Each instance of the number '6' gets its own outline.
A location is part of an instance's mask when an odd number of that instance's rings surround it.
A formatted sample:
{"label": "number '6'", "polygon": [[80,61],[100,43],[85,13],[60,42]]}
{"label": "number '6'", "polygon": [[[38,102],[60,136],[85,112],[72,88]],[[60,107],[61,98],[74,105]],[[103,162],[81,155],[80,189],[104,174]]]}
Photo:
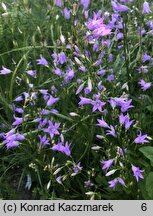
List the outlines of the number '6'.
{"label": "number '6'", "polygon": [[142,203],[141,208],[142,211],[147,211],[147,204],[146,203]]}

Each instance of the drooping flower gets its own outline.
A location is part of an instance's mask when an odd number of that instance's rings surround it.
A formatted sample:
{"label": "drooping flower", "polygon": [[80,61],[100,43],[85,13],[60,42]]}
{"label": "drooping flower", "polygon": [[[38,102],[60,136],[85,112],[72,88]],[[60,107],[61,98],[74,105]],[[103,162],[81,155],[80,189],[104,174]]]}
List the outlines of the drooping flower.
{"label": "drooping flower", "polygon": [[134,107],[135,106],[131,105],[132,99],[129,100],[120,102],[119,103],[121,107],[121,111],[124,112],[125,112],[129,109]]}
{"label": "drooping flower", "polygon": [[125,121],[125,128],[128,130],[134,122],[134,120],[131,120],[130,122],[129,118],[129,116]]}
{"label": "drooping flower", "polygon": [[119,115],[119,120],[120,124],[124,124],[127,117],[127,114],[125,117],[123,114],[123,113]]}
{"label": "drooping flower", "polygon": [[18,113],[22,114],[24,111],[22,108],[15,108],[15,111]]}
{"label": "drooping flower", "polygon": [[126,12],[129,8],[126,6],[114,1],[112,1],[112,6],[114,11],[117,12]]}
{"label": "drooping flower", "polygon": [[110,135],[114,137],[116,137],[116,133],[114,128],[112,125],[110,125],[110,129],[105,131],[107,132],[106,135]]}
{"label": "drooping flower", "polygon": [[71,15],[71,10],[68,10],[68,8],[66,6],[63,11],[63,14],[66,19],[69,20]]}
{"label": "drooping flower", "polygon": [[82,100],[77,104],[81,105],[92,104],[92,100],[89,98],[87,98],[80,96],[80,100]]}
{"label": "drooping flower", "polygon": [[106,74],[106,70],[104,69],[102,69],[98,71],[97,74],[97,75],[102,76],[104,76]]}
{"label": "drooping flower", "polygon": [[60,68],[56,67],[54,71],[54,72],[57,76],[61,76],[62,74],[62,72]]}
{"label": "drooping flower", "polygon": [[103,36],[110,35],[111,33],[111,28],[105,24],[104,23],[104,19],[99,17],[95,12],[93,18],[94,19],[89,19],[89,20],[87,24],[88,29],[91,31],[91,35],[94,36],[92,37],[98,39]]}
{"label": "drooping flower", "polygon": [[59,142],[58,144],[54,144],[52,148],[51,149],[55,151],[63,152],[64,150],[63,142]]}
{"label": "drooping flower", "polygon": [[132,170],[135,177],[138,183],[140,177],[140,179],[144,179],[143,175],[140,173],[144,172],[144,170],[140,170],[139,167],[137,167],[133,165],[132,166]]}
{"label": "drooping flower", "polygon": [[13,116],[15,120],[12,125],[15,126],[20,126],[18,125],[22,124],[23,120],[23,118],[16,117],[15,115]]}
{"label": "drooping flower", "polygon": [[25,138],[22,134],[16,133],[15,129],[12,129],[4,135],[4,139],[3,144],[5,144],[7,148],[7,149],[19,146],[19,141],[21,141],[25,139]]}
{"label": "drooping flower", "polygon": [[27,74],[35,78],[37,73],[36,70],[30,70],[26,71]]}
{"label": "drooping flower", "polygon": [[47,102],[47,106],[51,106],[59,100],[59,98],[54,98],[51,94],[50,97],[48,101]]}
{"label": "drooping flower", "polygon": [[23,100],[23,96],[19,96],[14,100],[17,102],[22,101]]}
{"label": "drooping flower", "polygon": [[147,141],[148,135],[147,134],[143,135],[142,134],[141,130],[137,137],[134,141],[136,144],[142,144],[150,142],[149,141],[148,139]]}
{"label": "drooping flower", "polygon": [[144,92],[145,91],[151,87],[151,83],[149,81],[148,83],[146,82],[142,79],[138,82],[141,86],[141,88]]}
{"label": "drooping flower", "polygon": [[71,154],[70,147],[70,143],[69,145],[67,141],[65,144],[65,147],[63,142],[59,142],[58,144],[54,144],[52,148],[52,150],[60,152],[66,154],[66,156],[70,156]]}
{"label": "drooping flower", "polygon": [[123,187],[125,184],[125,183],[122,178],[118,177],[119,178],[115,178],[114,180],[107,182],[109,183],[109,187],[115,189],[117,184],[120,183]]}
{"label": "drooping flower", "polygon": [[108,81],[112,81],[116,78],[115,77],[112,73],[111,75],[108,75],[106,79]]}
{"label": "drooping flower", "polygon": [[123,33],[119,32],[116,36],[116,39],[117,41],[123,38]]}
{"label": "drooping flower", "polygon": [[104,19],[103,18],[99,18],[96,13],[94,13],[93,18],[94,19],[89,19],[88,23],[87,24],[88,29],[92,31],[93,30],[97,29],[105,24],[103,24]]}
{"label": "drooping flower", "polygon": [[94,30],[93,31],[92,33],[94,38],[98,39],[103,36],[106,36],[111,34],[111,30],[108,26],[104,25]]}
{"label": "drooping flower", "polygon": [[5,75],[11,73],[11,70],[6,68],[3,66],[2,65],[2,70],[0,70],[0,75]]}
{"label": "drooping flower", "polygon": [[125,116],[122,114],[119,115],[119,120],[120,124],[125,124],[125,128],[128,130],[134,122],[134,120],[131,120],[130,122],[129,114],[125,115]]}
{"label": "drooping flower", "polygon": [[110,167],[113,163],[113,160],[111,159],[109,160],[105,160],[107,161],[101,160],[100,161],[103,165],[102,169],[106,171],[107,172]]}
{"label": "drooping flower", "polygon": [[50,145],[49,141],[47,140],[47,136],[45,134],[43,137],[40,135],[39,134],[40,142],[40,146],[43,147],[46,145]]}
{"label": "drooping flower", "polygon": [[98,126],[106,128],[108,127],[108,125],[104,120],[102,116],[102,119],[97,119],[97,120],[99,124],[95,124]]}
{"label": "drooping flower", "polygon": [[130,108],[135,107],[131,105],[132,99],[128,101],[128,99],[126,98],[120,98],[122,97],[118,98],[117,97],[115,98],[110,98],[108,101],[114,109],[116,106],[120,106],[121,107],[121,111],[124,112],[125,112]]}
{"label": "drooping flower", "polygon": [[151,12],[149,5],[149,3],[145,1],[143,5],[142,15],[143,14],[150,14]]}
{"label": "drooping flower", "polygon": [[80,0],[80,2],[83,6],[85,10],[89,7],[90,1],[91,0]]}
{"label": "drooping flower", "polygon": [[70,148],[70,144],[67,142],[66,141],[64,148],[64,153],[68,156],[70,156],[71,153]]}
{"label": "drooping flower", "polygon": [[57,57],[59,57],[57,59],[57,63],[62,64],[66,63],[67,61],[67,60],[66,56],[64,52],[60,52],[62,53],[59,53]]}
{"label": "drooping flower", "polygon": [[41,56],[41,58],[36,60],[38,65],[41,65],[48,66],[48,62],[45,58]]}
{"label": "drooping flower", "polygon": [[74,78],[74,70],[70,68],[69,67],[66,71],[65,81],[68,82]]}
{"label": "drooping flower", "polygon": [[45,126],[47,126],[45,125],[49,122],[48,121],[46,118],[44,119],[39,118],[35,120],[35,122],[39,122],[38,129],[40,130]]}
{"label": "drooping flower", "polygon": [[62,0],[56,0],[55,4],[56,2],[56,6],[61,7],[62,7]]}
{"label": "drooping flower", "polygon": [[127,148],[122,148],[118,147],[118,151],[121,156],[124,157],[125,154],[127,150]]}
{"label": "drooping flower", "polygon": [[145,53],[142,58],[142,61],[143,63],[147,61],[151,60],[151,56],[146,53]]}

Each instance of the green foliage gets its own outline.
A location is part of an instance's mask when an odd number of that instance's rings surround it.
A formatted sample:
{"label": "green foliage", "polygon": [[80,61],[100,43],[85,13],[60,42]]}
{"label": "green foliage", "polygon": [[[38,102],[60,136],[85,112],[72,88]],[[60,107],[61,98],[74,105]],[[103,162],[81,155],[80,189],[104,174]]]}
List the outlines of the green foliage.
{"label": "green foliage", "polygon": [[144,146],[146,147],[142,147],[138,150],[140,150],[140,152],[142,152],[146,158],[148,158],[153,164],[153,147],[149,146]]}
{"label": "green foliage", "polygon": [[153,172],[150,172],[146,179],[146,190],[148,194],[150,199],[152,200],[153,198]]}

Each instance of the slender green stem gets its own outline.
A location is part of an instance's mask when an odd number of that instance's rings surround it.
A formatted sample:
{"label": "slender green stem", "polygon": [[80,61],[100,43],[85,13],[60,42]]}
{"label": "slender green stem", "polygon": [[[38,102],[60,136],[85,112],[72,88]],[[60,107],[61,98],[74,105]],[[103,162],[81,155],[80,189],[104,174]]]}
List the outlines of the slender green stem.
{"label": "slender green stem", "polygon": [[60,47],[59,45],[59,47],[55,46],[45,46],[41,45],[39,46],[30,46],[22,47],[10,50],[0,54],[0,58],[1,57],[4,55],[11,54],[9,53],[15,52],[27,50],[38,49],[47,48],[51,48],[55,49],[53,48],[60,49],[64,49],[64,47]]}

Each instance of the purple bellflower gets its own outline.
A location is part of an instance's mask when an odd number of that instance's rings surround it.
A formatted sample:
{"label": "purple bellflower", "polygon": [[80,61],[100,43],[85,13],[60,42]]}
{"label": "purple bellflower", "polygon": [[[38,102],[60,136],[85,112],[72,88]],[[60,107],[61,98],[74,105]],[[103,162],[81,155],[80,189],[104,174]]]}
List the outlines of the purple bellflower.
{"label": "purple bellflower", "polygon": [[0,70],[0,75],[5,75],[11,73],[11,70],[8,69],[3,66],[2,65],[2,70]]}
{"label": "purple bellflower", "polygon": [[13,116],[15,120],[12,125],[15,126],[20,126],[18,125],[22,124],[23,120],[23,118],[16,117],[15,115]]}
{"label": "purple bellflower", "polygon": [[89,7],[90,1],[91,0],[80,0],[80,2],[83,6],[86,11],[88,7]]}
{"label": "purple bellflower", "polygon": [[119,116],[119,120],[120,124],[123,124],[121,125],[125,124],[125,128],[128,130],[134,122],[134,120],[131,120],[131,122],[128,114],[124,116],[125,115],[121,114]]}
{"label": "purple bellflower", "polygon": [[110,160],[104,161],[105,160],[100,160],[100,161],[103,165],[102,169],[106,171],[107,172],[110,167],[113,163],[113,160],[111,158]]}
{"label": "purple bellflower", "polygon": [[64,52],[62,52],[57,55],[58,59],[57,57],[57,63],[62,64],[66,63],[67,61],[67,60],[66,56]]}
{"label": "purple bellflower", "polygon": [[36,74],[37,74],[36,70],[30,70],[26,71],[27,74],[35,78],[36,78]]}
{"label": "purple bellflower", "polygon": [[143,5],[142,15],[143,14],[150,14],[151,12],[149,5],[149,3],[145,1]]}
{"label": "purple bellflower", "polygon": [[60,68],[56,67],[54,71],[54,72],[57,76],[61,76],[62,74],[62,72]]}
{"label": "purple bellflower", "polygon": [[20,114],[24,113],[24,110],[21,108],[15,108],[15,112],[20,113]]}
{"label": "purple bellflower", "polygon": [[71,10],[68,10],[68,8],[66,6],[63,11],[63,14],[66,19],[69,20],[71,16]]}
{"label": "purple bellflower", "polygon": [[142,144],[150,142],[147,140],[145,140],[149,137],[148,136],[147,134],[143,135],[142,134],[141,130],[137,137],[134,141],[136,144]]}
{"label": "purple bellflower", "polygon": [[102,111],[103,106],[107,103],[106,102],[102,102],[98,99],[95,99],[97,100],[92,102],[93,107],[92,112],[96,112],[94,111],[99,110],[101,113]]}
{"label": "purple bellflower", "polygon": [[140,173],[144,172],[144,170],[140,170],[139,167],[137,167],[133,165],[132,166],[132,170],[135,177],[138,183],[140,177],[140,179],[144,179],[143,175]]}
{"label": "purple bellflower", "polygon": [[54,98],[51,94],[50,97],[48,101],[47,102],[47,106],[51,106],[59,100],[59,98]]}
{"label": "purple bellflower", "polygon": [[49,124],[48,128],[44,129],[44,132],[48,132],[50,135],[51,139],[53,139],[54,135],[59,135],[59,133],[58,129],[60,125],[60,123],[57,123],[53,124],[52,121],[49,120],[48,123]]}
{"label": "purple bellflower", "polygon": [[43,57],[41,57],[41,58],[36,60],[38,65],[41,65],[48,66],[48,64],[47,60]]}
{"label": "purple bellflower", "polygon": [[120,178],[115,178],[114,180],[107,182],[109,183],[109,187],[115,189],[117,184],[120,183],[123,187],[125,184],[122,178],[118,177]]}
{"label": "purple bellflower", "polygon": [[65,79],[66,83],[67,83],[74,78],[74,70],[73,70],[70,68],[69,67],[66,71],[66,74]]}
{"label": "purple bellflower", "polygon": [[40,142],[40,146],[43,147],[46,145],[50,145],[49,141],[47,140],[47,136],[45,134],[43,137],[40,135],[39,134]]}
{"label": "purple bellflower", "polygon": [[110,125],[110,129],[105,131],[107,132],[106,135],[110,135],[114,137],[116,137],[116,133],[114,128],[112,125]]}
{"label": "purple bellflower", "polygon": [[95,95],[95,101],[92,101],[92,103],[93,107],[92,112],[96,112],[94,111],[99,110],[101,113],[102,111],[103,106],[107,103],[106,102],[102,102],[99,98],[100,98],[100,93],[96,94],[98,95]]}
{"label": "purple bellflower", "polygon": [[121,111],[124,112],[125,112],[129,109],[134,107],[135,106],[131,105],[132,99],[124,101],[122,101],[119,102],[118,100],[118,104],[121,108]]}
{"label": "purple bellflower", "polygon": [[4,135],[4,139],[3,144],[5,144],[7,148],[7,149],[19,146],[19,141],[21,141],[25,139],[25,138],[22,134],[16,133],[15,129],[13,129],[11,130]]}
{"label": "purple bellflower", "polygon": [[102,119],[97,119],[98,123],[98,124],[95,125],[105,128],[109,127],[108,126],[108,125],[104,120],[102,116]]}
{"label": "purple bellflower", "polygon": [[23,96],[19,96],[14,100],[17,102],[22,101],[23,100]]}
{"label": "purple bellflower", "polygon": [[60,152],[66,154],[66,156],[70,156],[71,154],[70,147],[70,143],[69,145],[67,141],[65,144],[65,145],[64,147],[63,142],[59,142],[58,144],[53,145],[52,150]]}
{"label": "purple bellflower", "polygon": [[103,18],[99,18],[97,15],[97,14],[94,13],[93,19],[89,19],[89,20],[87,24],[88,29],[91,31],[94,38],[98,39],[102,36],[110,35],[111,34],[111,30],[108,26],[103,23],[104,19]]}
{"label": "purple bellflower", "polygon": [[114,1],[112,1],[112,6],[114,11],[117,12],[126,12],[129,8],[126,6]]}
{"label": "purple bellflower", "polygon": [[145,91],[151,87],[151,83],[149,81],[148,83],[146,82],[142,79],[143,80],[141,80],[138,82],[141,86],[142,91]]}
{"label": "purple bellflower", "polygon": [[56,6],[60,7],[61,9],[62,5],[62,0],[56,0],[55,4],[56,2]]}
{"label": "purple bellflower", "polygon": [[81,105],[92,104],[92,100],[91,99],[80,96],[80,100],[82,100],[77,104]]}
{"label": "purple bellflower", "polygon": [[145,53],[142,58],[142,61],[143,63],[147,61],[151,60],[151,56],[146,53]]}

